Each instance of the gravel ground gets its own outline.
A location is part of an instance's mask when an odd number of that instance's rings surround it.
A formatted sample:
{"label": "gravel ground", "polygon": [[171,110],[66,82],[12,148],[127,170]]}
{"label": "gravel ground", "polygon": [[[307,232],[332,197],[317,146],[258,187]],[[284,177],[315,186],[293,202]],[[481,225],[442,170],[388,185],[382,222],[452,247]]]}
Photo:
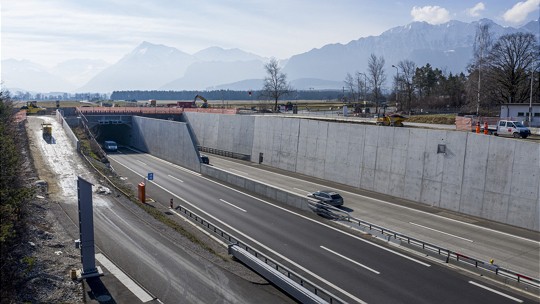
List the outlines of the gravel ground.
{"label": "gravel ground", "polygon": [[[31,129],[42,128],[37,120],[33,122],[27,121],[27,129],[28,139],[24,138],[20,140],[28,140],[27,149],[21,152],[25,160],[24,169],[29,185],[35,186],[36,192],[34,197],[24,208],[28,229],[22,237],[22,242],[9,254],[20,262],[15,269],[9,269],[23,280],[16,282],[16,293],[9,299],[2,298],[2,303],[83,303],[83,289],[82,284],[70,278],[70,269],[80,267],[80,255],[73,242],[73,237],[69,235],[65,227],[60,224],[59,219],[64,219],[55,197],[57,186],[53,183],[42,182],[53,180],[53,176],[48,171],[40,155],[36,140],[31,134]],[[7,275],[3,268],[2,275]]]}

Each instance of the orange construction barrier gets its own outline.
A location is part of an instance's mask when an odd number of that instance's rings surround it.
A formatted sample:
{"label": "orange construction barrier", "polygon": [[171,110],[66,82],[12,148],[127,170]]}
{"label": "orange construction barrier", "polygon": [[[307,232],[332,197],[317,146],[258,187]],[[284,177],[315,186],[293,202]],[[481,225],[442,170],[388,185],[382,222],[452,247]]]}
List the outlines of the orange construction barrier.
{"label": "orange construction barrier", "polygon": [[488,125],[487,121],[485,122],[484,123],[484,134],[487,135],[488,135],[489,131],[488,129]]}
{"label": "orange construction barrier", "polygon": [[477,122],[476,131],[476,133],[480,133],[480,122]]}
{"label": "orange construction barrier", "polygon": [[145,195],[145,184],[146,183],[142,182],[138,184],[138,197],[141,203],[145,203],[146,202]]}

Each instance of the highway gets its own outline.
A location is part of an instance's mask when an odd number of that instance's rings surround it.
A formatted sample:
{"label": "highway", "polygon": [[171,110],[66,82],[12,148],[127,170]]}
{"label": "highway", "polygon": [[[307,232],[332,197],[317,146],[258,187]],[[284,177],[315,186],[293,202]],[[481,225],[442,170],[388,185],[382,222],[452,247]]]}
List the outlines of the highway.
{"label": "highway", "polygon": [[[254,284],[216,265],[194,251],[194,247],[182,246],[177,237],[176,232],[159,225],[153,218],[123,196],[101,195],[94,194],[93,198],[94,222],[96,253],[102,253],[128,276],[144,288],[137,296],[142,302],[163,303],[247,303],[259,302],[263,303],[284,302],[290,301],[273,286]],[[76,178],[81,176],[96,185],[101,183],[94,178],[94,173],[85,167],[60,125],[53,118],[47,117],[40,118],[28,117],[29,127],[34,135],[33,142],[40,147],[44,160],[51,168],[51,173],[55,177],[49,179],[52,184],[58,184],[59,191],[51,194],[67,216],[61,220],[74,239],[79,238],[77,194]],[[53,124],[54,144],[46,144],[41,135],[41,124],[44,120]],[[111,270],[104,267],[105,276],[111,276]]]}
{"label": "highway", "polygon": [[136,153],[130,150],[122,150],[118,153],[110,154],[109,158],[116,171],[136,184],[149,172],[154,173],[154,180],[147,183],[147,194],[168,205],[168,198],[174,197],[176,202],[200,214],[246,243],[267,254],[348,302],[372,303],[534,303],[524,295],[510,290],[504,290],[480,277],[470,277],[440,265],[435,261],[408,254],[396,248],[372,240],[368,237],[351,233],[334,227],[313,214],[292,209],[275,202],[265,200],[226,186],[198,174],[143,153]]}
{"label": "highway", "polygon": [[514,270],[531,277],[540,278],[540,233],[476,218],[461,215],[439,208],[434,208],[427,205],[415,204],[399,199],[307,177],[280,170],[243,161],[238,161],[220,157],[212,156],[210,160],[212,165],[216,167],[250,179],[259,180],[285,190],[302,195],[322,189],[335,189],[345,198],[345,204],[342,209],[350,212],[352,216],[419,239],[486,261],[494,259],[497,265]]}

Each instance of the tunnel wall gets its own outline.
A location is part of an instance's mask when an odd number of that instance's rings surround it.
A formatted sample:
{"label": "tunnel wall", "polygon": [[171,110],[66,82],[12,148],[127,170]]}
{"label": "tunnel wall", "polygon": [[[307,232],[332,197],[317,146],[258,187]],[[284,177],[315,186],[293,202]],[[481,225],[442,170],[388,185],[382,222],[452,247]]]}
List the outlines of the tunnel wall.
{"label": "tunnel wall", "polygon": [[185,167],[195,171],[200,172],[200,160],[198,151],[196,147],[195,141],[192,137],[186,123],[167,120],[164,120],[134,116],[132,122],[132,127],[130,137],[130,145],[142,151],[171,162]]}

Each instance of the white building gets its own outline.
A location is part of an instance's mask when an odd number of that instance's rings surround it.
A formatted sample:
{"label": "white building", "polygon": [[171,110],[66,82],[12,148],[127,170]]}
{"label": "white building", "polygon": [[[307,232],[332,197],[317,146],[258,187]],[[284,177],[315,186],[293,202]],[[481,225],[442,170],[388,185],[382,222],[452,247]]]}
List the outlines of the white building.
{"label": "white building", "polygon": [[[501,104],[500,118],[503,119],[514,120],[523,122],[525,125],[533,127],[540,127],[540,104],[536,103],[532,104],[532,114],[529,118],[529,104],[527,103],[520,104]],[[530,118],[531,120],[529,123]]]}

